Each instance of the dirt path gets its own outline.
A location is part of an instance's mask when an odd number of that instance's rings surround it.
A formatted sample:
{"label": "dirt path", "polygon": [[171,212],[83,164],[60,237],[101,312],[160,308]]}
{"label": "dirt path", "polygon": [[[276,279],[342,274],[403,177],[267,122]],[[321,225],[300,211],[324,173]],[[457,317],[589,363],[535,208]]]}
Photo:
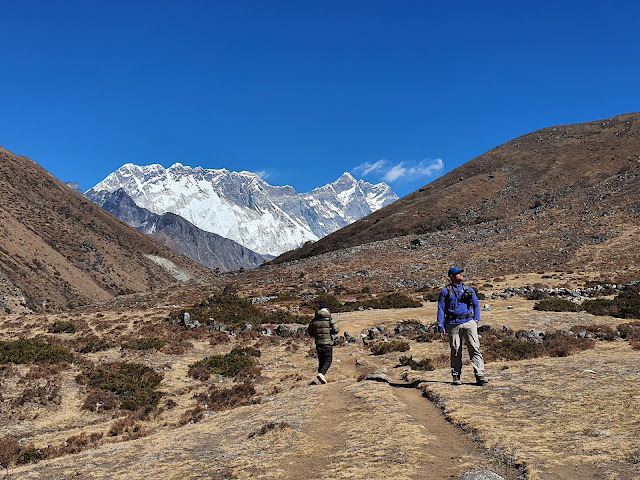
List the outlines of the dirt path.
{"label": "dirt path", "polygon": [[[418,428],[428,436],[431,449],[405,459],[408,471],[413,472],[407,477],[416,480],[430,480],[455,479],[467,471],[490,470],[509,480],[521,479],[520,472],[503,464],[483,449],[468,435],[461,431],[446,420],[441,410],[424,397],[421,390],[401,380],[392,378],[390,383],[384,383],[379,387],[390,391],[395,398],[394,407],[407,417],[409,424]],[[284,479],[300,478],[301,472],[310,472],[304,478],[311,478],[322,472],[331,472],[334,455],[347,448],[348,437],[341,426],[347,422],[351,412],[362,408],[362,403],[354,394],[353,386],[364,371],[357,366],[353,356],[348,349],[335,349],[333,371],[340,370],[340,380],[316,387],[324,410],[305,427],[305,433],[313,437],[317,445],[317,452],[305,458],[296,457],[292,459]],[[342,317],[342,329],[354,335],[364,328],[368,328],[389,318],[374,318],[370,315],[355,315]],[[423,317],[426,309],[416,309],[414,316]],[[379,478],[390,478],[381,473]],[[371,364],[364,369],[372,371]],[[370,356],[367,362],[376,361]]]}

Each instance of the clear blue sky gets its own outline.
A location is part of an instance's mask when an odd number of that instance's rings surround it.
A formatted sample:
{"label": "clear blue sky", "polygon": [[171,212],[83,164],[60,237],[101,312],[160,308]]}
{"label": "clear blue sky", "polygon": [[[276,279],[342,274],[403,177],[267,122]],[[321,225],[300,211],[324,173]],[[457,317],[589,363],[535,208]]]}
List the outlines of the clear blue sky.
{"label": "clear blue sky", "polygon": [[291,185],[301,193],[335,180],[344,170],[373,183],[385,180],[402,197],[465,162],[514,137],[548,126],[597,120],[640,109],[640,1],[462,1],[294,0],[66,1],[0,0],[0,145],[20,155],[28,156],[64,181],[77,181],[85,191],[125,163],[199,166],[261,172],[271,185]]}

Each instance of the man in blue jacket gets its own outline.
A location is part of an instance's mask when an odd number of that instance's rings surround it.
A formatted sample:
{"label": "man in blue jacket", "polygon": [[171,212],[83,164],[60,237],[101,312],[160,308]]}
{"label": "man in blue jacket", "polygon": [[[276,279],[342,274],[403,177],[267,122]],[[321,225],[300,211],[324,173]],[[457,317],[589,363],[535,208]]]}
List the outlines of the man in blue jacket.
{"label": "man in blue jacket", "polygon": [[461,385],[462,359],[463,348],[462,344],[463,339],[467,347],[476,378],[476,384],[482,386],[489,384],[484,375],[484,360],[481,353],[477,327],[480,320],[480,309],[478,300],[475,291],[463,283],[464,271],[458,267],[451,267],[448,272],[451,282],[439,294],[437,323],[441,338],[445,331],[448,333],[451,353],[451,368],[453,380],[452,385]]}

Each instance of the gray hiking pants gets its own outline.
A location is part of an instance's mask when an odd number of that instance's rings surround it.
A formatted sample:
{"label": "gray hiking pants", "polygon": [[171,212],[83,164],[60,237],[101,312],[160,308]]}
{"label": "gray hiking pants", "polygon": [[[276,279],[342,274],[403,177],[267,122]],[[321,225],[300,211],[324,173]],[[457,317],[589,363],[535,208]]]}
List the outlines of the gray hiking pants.
{"label": "gray hiking pants", "polygon": [[460,375],[462,370],[463,340],[467,347],[470,359],[472,365],[476,376],[484,376],[484,360],[480,350],[480,346],[477,328],[477,324],[475,320],[471,320],[461,324],[449,326],[449,339],[451,354],[451,366],[452,374]]}

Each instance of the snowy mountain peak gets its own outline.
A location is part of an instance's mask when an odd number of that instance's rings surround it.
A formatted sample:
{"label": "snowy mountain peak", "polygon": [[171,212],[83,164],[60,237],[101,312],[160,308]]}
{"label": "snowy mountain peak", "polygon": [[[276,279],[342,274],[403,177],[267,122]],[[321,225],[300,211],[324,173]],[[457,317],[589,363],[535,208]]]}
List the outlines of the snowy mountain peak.
{"label": "snowy mountain peak", "polygon": [[253,172],[234,172],[223,169],[207,169],[175,163],[167,169],[158,164],[139,166],[128,163],[109,175],[101,182],[87,192],[87,196],[102,191],[112,192],[121,188],[141,207],[160,215],[169,212],[181,216],[201,229],[233,240],[261,254],[277,255],[300,246],[308,240],[314,241],[365,216],[398,199],[390,187],[383,183],[375,185],[356,179],[347,171],[335,182],[300,195],[290,186],[271,186]]}

